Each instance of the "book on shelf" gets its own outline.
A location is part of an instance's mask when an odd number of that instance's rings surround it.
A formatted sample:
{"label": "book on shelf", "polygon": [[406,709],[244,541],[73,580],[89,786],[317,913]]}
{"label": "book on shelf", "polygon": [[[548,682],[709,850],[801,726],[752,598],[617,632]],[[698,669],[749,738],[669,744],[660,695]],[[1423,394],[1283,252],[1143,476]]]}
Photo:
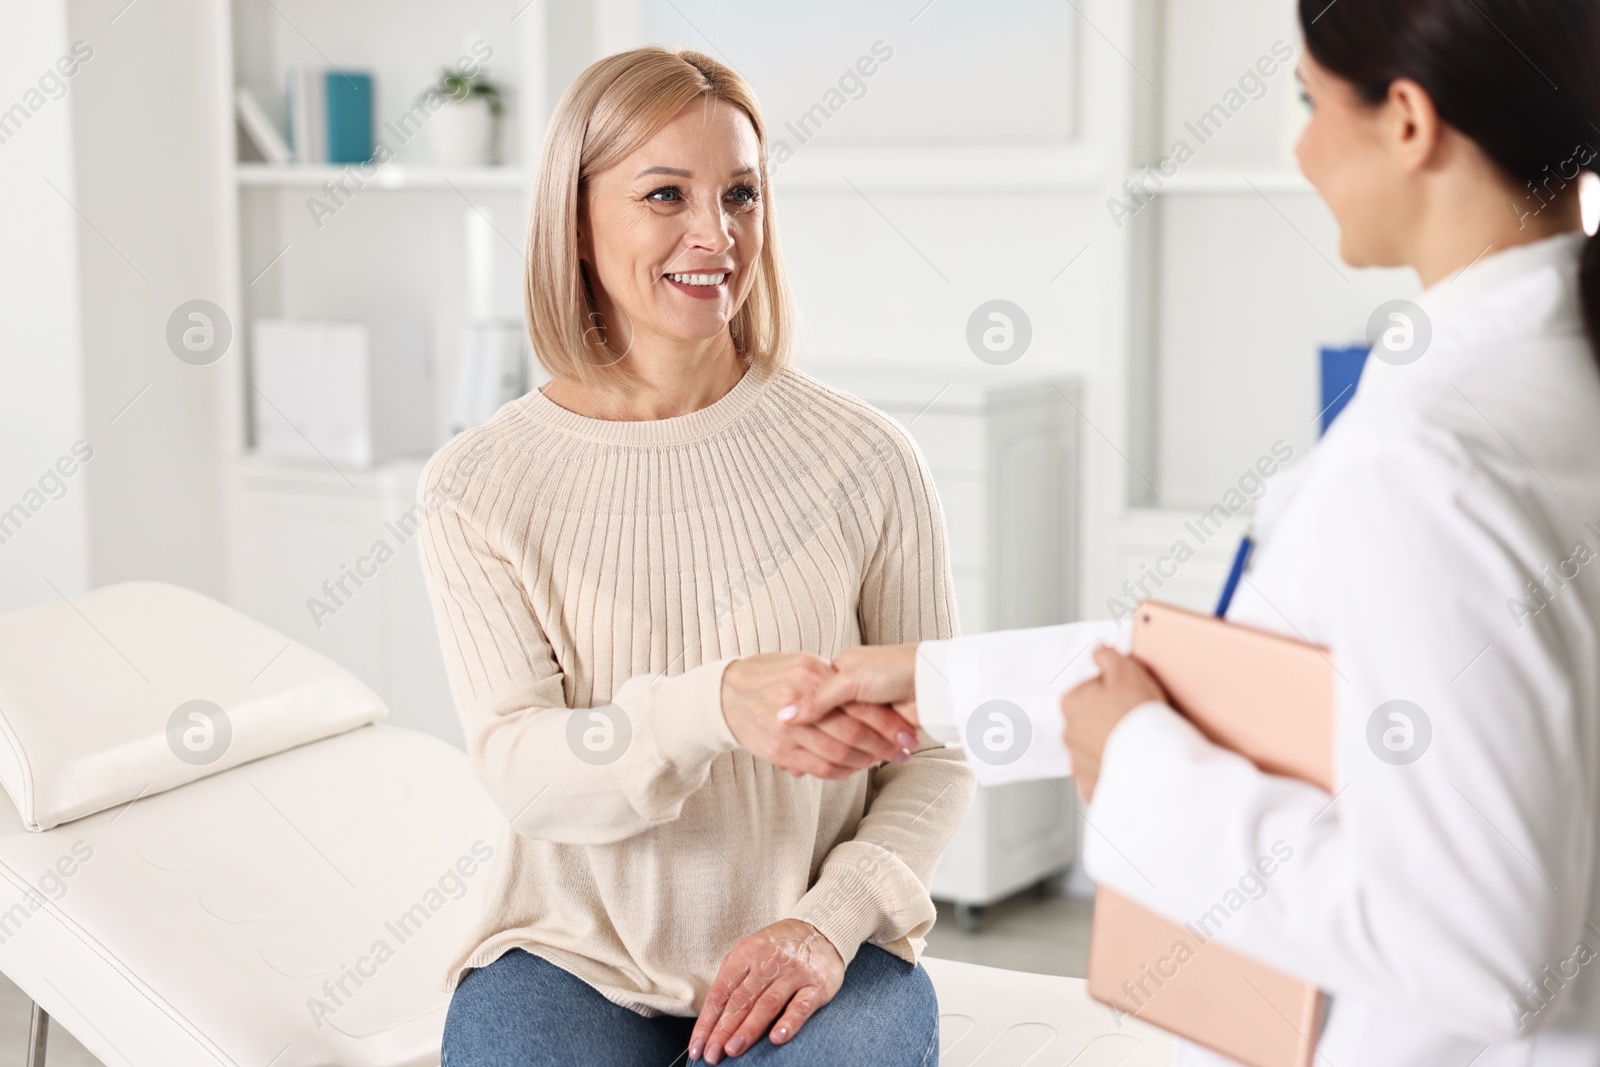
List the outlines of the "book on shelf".
{"label": "book on shelf", "polygon": [[373,128],[373,81],[370,75],[358,72],[326,71],[323,80],[326,141],[325,146],[327,162],[345,164],[366,162],[372,158],[374,151]]}
{"label": "book on shelf", "polygon": [[373,79],[369,73],[297,66],[288,72],[287,83],[291,134],[295,161],[302,164],[346,164],[367,162],[373,156]]}
{"label": "book on shelf", "polygon": [[325,161],[324,121],[322,112],[323,96],[319,86],[319,71],[311,68],[298,67],[289,69],[287,85],[289,123],[295,162],[302,164],[313,164]]}
{"label": "book on shelf", "polygon": [[289,145],[252,92],[243,85],[236,87],[236,114],[239,125],[263,160],[272,165],[285,165],[292,161],[292,153]]}

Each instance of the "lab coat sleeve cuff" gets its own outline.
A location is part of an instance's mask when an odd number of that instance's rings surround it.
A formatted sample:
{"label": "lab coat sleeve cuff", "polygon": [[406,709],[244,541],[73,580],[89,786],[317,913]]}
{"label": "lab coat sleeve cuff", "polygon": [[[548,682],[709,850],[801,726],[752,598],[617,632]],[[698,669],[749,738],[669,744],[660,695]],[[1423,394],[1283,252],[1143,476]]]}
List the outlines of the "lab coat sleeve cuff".
{"label": "lab coat sleeve cuff", "polygon": [[915,670],[915,693],[920,725],[929,736],[946,745],[960,745],[960,735],[949,680],[950,641],[946,640],[923,641],[917,647]]}
{"label": "lab coat sleeve cuff", "polygon": [[1114,843],[1143,839],[1153,818],[1161,818],[1151,804],[1163,791],[1150,788],[1150,782],[1163,779],[1167,760],[1179,757],[1195,728],[1170,706],[1158,701],[1145,701],[1126,714],[1109,735],[1103,750],[1095,790],[1087,815],[1090,829],[1084,842],[1084,864],[1092,879],[1133,897],[1147,884],[1146,877]]}

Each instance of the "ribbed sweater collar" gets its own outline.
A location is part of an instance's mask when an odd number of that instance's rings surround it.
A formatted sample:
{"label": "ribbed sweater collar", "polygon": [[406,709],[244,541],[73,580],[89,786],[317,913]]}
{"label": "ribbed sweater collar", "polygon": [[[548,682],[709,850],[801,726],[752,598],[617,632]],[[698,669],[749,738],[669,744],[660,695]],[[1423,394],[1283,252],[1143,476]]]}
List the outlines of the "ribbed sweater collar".
{"label": "ribbed sweater collar", "polygon": [[729,392],[709,406],[688,414],[659,420],[629,421],[597,419],[575,413],[549,400],[540,390],[533,390],[515,402],[517,413],[530,423],[551,428],[572,436],[598,442],[645,449],[661,448],[701,441],[721,432],[750,410],[759,400],[776,376],[751,367]]}

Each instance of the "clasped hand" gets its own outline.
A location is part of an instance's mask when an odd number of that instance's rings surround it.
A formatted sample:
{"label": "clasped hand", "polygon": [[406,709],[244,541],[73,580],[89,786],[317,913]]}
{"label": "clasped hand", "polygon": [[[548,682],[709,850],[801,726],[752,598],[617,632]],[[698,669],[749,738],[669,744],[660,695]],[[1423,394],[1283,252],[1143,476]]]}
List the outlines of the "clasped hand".
{"label": "clasped hand", "polygon": [[[812,773],[822,777],[843,777],[880,759],[899,759],[913,744],[918,721],[915,700],[915,644],[864,646],[845,650],[830,665],[816,657],[792,656],[755,657],[729,666],[730,675],[743,664],[767,661],[766,689],[741,694],[742,721],[734,733],[764,731],[754,751],[797,774]],[[1104,646],[1093,653],[1100,673],[1062,697],[1063,737],[1082,798],[1092,800],[1098,778],[1101,756],[1112,731],[1132,709],[1147,701],[1166,702],[1165,690],[1138,661]],[[724,707],[730,706],[725,682]]]}
{"label": "clasped hand", "polygon": [[742,658],[728,665],[723,675],[721,695],[723,714],[735,739],[747,750],[798,777],[807,774],[826,779],[842,779],[879,762],[905,763],[917,745],[917,723],[912,684],[915,645],[860,647],[843,653],[832,662],[810,654],[766,654]]}

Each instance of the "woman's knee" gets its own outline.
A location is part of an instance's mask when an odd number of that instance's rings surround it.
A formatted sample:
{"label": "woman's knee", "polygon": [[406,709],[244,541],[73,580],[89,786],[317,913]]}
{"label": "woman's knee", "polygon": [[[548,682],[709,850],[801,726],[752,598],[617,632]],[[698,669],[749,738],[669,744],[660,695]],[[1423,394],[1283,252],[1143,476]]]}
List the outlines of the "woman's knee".
{"label": "woman's knee", "polygon": [[687,1025],[671,1018],[646,1018],[610,1002],[590,985],[542,958],[515,948],[484,968],[473,971],[459,985],[449,1007],[443,1040],[443,1058],[448,1067],[570,1067],[572,1063],[598,1062],[667,1067],[687,1044]]}
{"label": "woman's knee", "polygon": [[912,964],[875,945],[862,945],[846,974],[845,989],[853,989],[862,1002],[860,1006],[865,1012],[891,1014],[897,1018],[917,1020],[929,1030],[936,1030],[938,1016],[937,995],[930,977],[921,964]]}
{"label": "woman's knee", "polygon": [[872,945],[863,945],[847,970],[843,986],[831,1002],[820,1009],[786,1044],[776,1046],[763,1039],[735,1061],[743,1067],[806,1067],[847,1063],[870,1063],[878,1067],[932,1067],[938,1059],[938,1010],[935,990],[926,971]]}
{"label": "woman's knee", "polygon": [[525,1036],[517,1033],[528,1014],[512,1010],[517,1003],[537,1003],[547,995],[555,977],[546,970],[555,970],[543,959],[519,949],[512,949],[487,966],[470,971],[456,988],[448,1009],[442,1043],[444,1062],[473,1063],[522,1044]]}

